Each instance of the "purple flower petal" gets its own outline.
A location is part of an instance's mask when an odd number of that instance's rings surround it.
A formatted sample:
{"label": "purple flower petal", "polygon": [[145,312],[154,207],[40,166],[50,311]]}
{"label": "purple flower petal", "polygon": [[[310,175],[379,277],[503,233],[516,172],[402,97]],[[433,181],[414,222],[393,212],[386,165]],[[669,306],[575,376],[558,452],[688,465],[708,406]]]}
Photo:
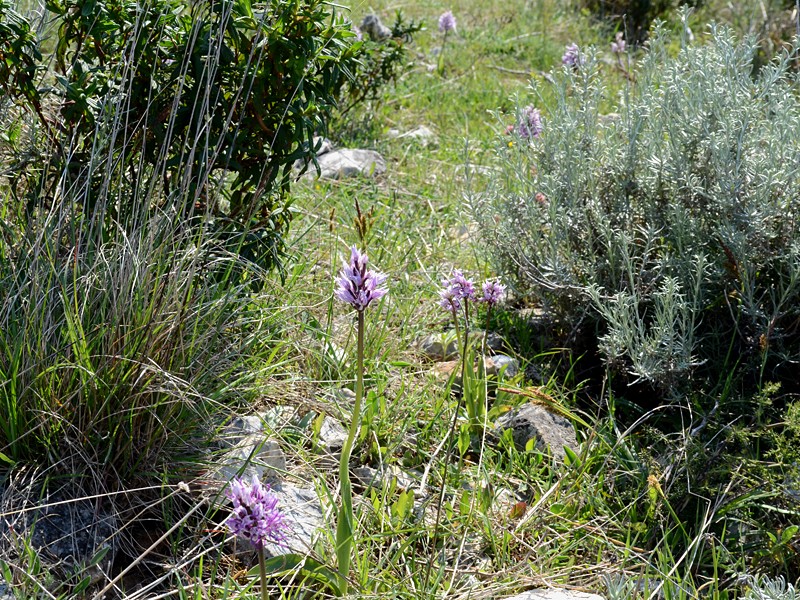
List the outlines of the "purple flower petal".
{"label": "purple flower petal", "polygon": [[368,259],[366,253],[360,253],[354,245],[351,249],[350,262],[344,264],[336,280],[337,287],[334,293],[336,298],[351,305],[358,311],[363,311],[373,300],[377,300],[388,293],[388,289],[381,287],[386,282],[387,276],[383,274],[367,269]]}
{"label": "purple flower petal", "polygon": [[249,541],[257,549],[262,549],[265,542],[282,542],[285,538],[285,532],[288,527],[285,517],[278,507],[278,497],[270,493],[269,488],[260,482],[257,476],[254,476],[251,485],[247,485],[239,478],[232,480],[227,495],[234,505],[231,514],[225,522],[233,534]]}

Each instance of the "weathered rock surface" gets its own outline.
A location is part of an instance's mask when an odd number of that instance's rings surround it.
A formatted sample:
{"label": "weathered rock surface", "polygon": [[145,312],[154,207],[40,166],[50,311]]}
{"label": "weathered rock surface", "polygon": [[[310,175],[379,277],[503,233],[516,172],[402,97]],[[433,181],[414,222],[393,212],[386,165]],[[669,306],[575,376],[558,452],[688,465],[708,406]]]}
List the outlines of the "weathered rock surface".
{"label": "weathered rock surface", "polygon": [[416,486],[416,480],[412,475],[403,471],[394,464],[383,469],[377,469],[367,466],[358,467],[353,470],[353,474],[356,480],[365,488],[373,487],[380,488],[388,484],[392,481],[396,483],[396,488],[400,490],[407,490]]}
{"label": "weathered rock surface", "polygon": [[421,339],[417,345],[419,350],[427,359],[438,362],[451,360],[459,355],[457,341],[453,335],[448,333],[438,333],[429,335]]}
{"label": "weathered rock surface", "polygon": [[360,29],[368,35],[372,41],[379,42],[384,41],[390,38],[392,34],[392,30],[382,23],[381,19],[376,14],[368,14],[363,19],[360,25]]}
{"label": "weathered rock surface", "polygon": [[[386,162],[380,154],[372,150],[360,149],[340,149],[330,151],[318,157],[317,161],[320,169],[320,179],[339,179],[356,176],[376,176],[386,172]],[[316,177],[316,169],[311,165],[304,177]]]}
{"label": "weathered rock surface", "polygon": [[[313,141],[313,145],[317,148],[316,152],[316,156],[319,157],[333,150],[334,146],[332,141],[326,138],[314,136]],[[298,171],[308,164],[310,169],[310,171],[314,170],[311,160],[301,159],[296,160],[293,165],[293,168]]]}
{"label": "weathered rock surface", "polygon": [[604,600],[603,597],[596,594],[563,589],[537,589],[535,590],[530,590],[518,595],[504,599],[505,600]]}
{"label": "weathered rock surface", "polygon": [[497,376],[501,374],[506,378],[512,378],[519,373],[519,361],[506,355],[500,354],[484,358],[484,363],[486,375],[492,375]]}
{"label": "weathered rock surface", "polygon": [[213,465],[210,474],[213,479],[223,484],[238,476],[250,480],[255,474],[262,480],[276,479],[282,473],[286,471],[286,458],[277,441],[268,439],[268,433],[264,429],[264,418],[258,414],[236,417],[225,428],[219,440],[220,445],[227,449],[220,457],[212,459]]}
{"label": "weathered rock surface", "polygon": [[429,128],[423,125],[421,125],[411,130],[403,133],[402,133],[397,129],[390,129],[388,132],[388,137],[394,139],[411,141],[416,143],[423,147],[427,147],[429,145],[434,145],[439,142],[434,132]]}
{"label": "weathered rock surface", "polygon": [[[51,492],[35,492],[36,488],[25,485],[20,489],[12,485],[3,489],[0,512],[9,516],[0,520],[0,558],[7,558],[6,551],[14,553],[18,543],[26,539],[44,564],[58,565],[68,570],[81,568],[101,553],[105,553],[102,560],[83,575],[91,576],[94,581],[101,581],[104,571],[108,572],[116,554],[119,528],[119,523],[113,511],[96,500],[75,499],[86,495],[76,490],[64,488]],[[0,588],[0,599],[4,598],[4,592]],[[14,536],[16,540],[12,541],[10,536]]]}
{"label": "weathered rock surface", "polygon": [[265,545],[265,549],[268,554],[274,556],[291,553],[307,554],[311,550],[316,539],[325,526],[325,521],[319,499],[314,489],[300,487],[284,482],[273,484],[271,492],[279,497],[278,505],[282,508],[289,525],[286,535],[286,539],[280,544],[271,543]]}
{"label": "weathered rock surface", "polygon": [[494,435],[499,438],[503,431],[511,429],[515,445],[520,450],[524,450],[529,440],[535,440],[536,448],[543,451],[549,449],[555,458],[563,459],[565,455],[564,448],[565,446],[576,452],[579,450],[574,430],[569,420],[539,405],[529,403],[513,409],[499,418],[496,423]]}
{"label": "weathered rock surface", "polygon": [[328,415],[325,415],[320,429],[317,449],[322,456],[321,466],[325,468],[334,468],[338,465],[343,447],[347,437],[347,431],[339,421]]}

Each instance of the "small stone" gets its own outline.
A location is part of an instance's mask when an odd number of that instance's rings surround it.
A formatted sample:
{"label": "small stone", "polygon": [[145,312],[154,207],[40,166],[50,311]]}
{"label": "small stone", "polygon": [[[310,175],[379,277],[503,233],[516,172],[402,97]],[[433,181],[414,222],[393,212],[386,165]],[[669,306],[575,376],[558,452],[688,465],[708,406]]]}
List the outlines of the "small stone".
{"label": "small stone", "polygon": [[224,429],[219,439],[220,444],[226,447],[231,447],[236,445],[245,437],[262,432],[264,425],[261,415],[257,414],[243,416],[237,416],[232,419]]}
{"label": "small stone", "polygon": [[458,349],[457,341],[452,334],[443,333],[433,334],[427,336],[418,342],[418,346],[419,350],[427,359],[435,361],[448,361],[458,356]]}
{"label": "small stone", "polygon": [[501,376],[505,378],[511,378],[517,375],[520,371],[517,359],[504,355],[500,354],[484,358],[484,363],[486,375]]}
{"label": "small stone", "polygon": [[365,16],[360,25],[359,28],[369,36],[372,41],[377,42],[381,42],[390,38],[392,34],[392,30],[388,27],[384,25],[378,16],[373,14],[370,14]]}
{"label": "small stone", "polygon": [[505,347],[505,341],[503,337],[499,334],[495,332],[489,332],[486,338],[486,347],[494,351],[502,351]]}
{"label": "small stone", "polygon": [[[341,149],[328,152],[318,157],[317,161],[320,169],[320,179],[340,179],[359,175],[372,177],[386,173],[386,162],[380,154],[372,150],[356,149]],[[304,176],[312,178],[316,177],[316,169],[311,166]]]}
{"label": "small stone", "polygon": [[450,377],[453,372],[457,369],[460,368],[461,362],[460,360],[451,361],[439,362],[433,365],[433,372],[439,377],[446,378]]}
{"label": "small stone", "polygon": [[286,540],[279,545],[272,544],[264,548],[273,556],[292,553],[307,555],[313,548],[316,537],[325,526],[324,516],[319,499],[313,488],[303,488],[282,482],[272,487],[272,492],[279,497],[278,506],[284,510],[290,528],[287,532]]}
{"label": "small stone", "polygon": [[389,138],[412,141],[423,147],[436,144],[438,141],[434,132],[429,128],[423,125],[421,125],[411,130],[401,134],[398,129],[390,129],[387,134]]}
{"label": "small stone", "polygon": [[519,451],[524,451],[529,440],[535,440],[535,447],[543,452],[549,449],[553,456],[561,460],[565,457],[565,446],[578,453],[578,446],[574,429],[568,419],[536,404],[529,403],[516,408],[501,416],[497,421],[492,437],[500,438],[503,431],[511,429],[515,446]]}
{"label": "small stone", "polygon": [[[316,156],[319,157],[333,150],[334,146],[332,141],[326,138],[315,136],[313,139],[313,147],[318,148],[316,151]],[[294,161],[293,168],[298,171],[308,164],[311,170],[313,170],[312,160],[301,158]]]}
{"label": "small stone", "polygon": [[318,449],[323,456],[322,462],[324,467],[333,468],[337,465],[340,459],[342,449],[347,438],[347,432],[341,423],[337,420],[330,416],[325,415],[323,419],[319,434],[319,442]]}

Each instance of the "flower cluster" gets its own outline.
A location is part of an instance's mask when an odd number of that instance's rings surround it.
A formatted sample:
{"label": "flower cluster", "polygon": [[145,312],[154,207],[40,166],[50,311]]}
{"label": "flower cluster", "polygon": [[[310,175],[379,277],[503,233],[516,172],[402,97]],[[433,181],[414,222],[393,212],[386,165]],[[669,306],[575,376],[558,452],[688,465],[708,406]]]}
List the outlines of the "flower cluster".
{"label": "flower cluster", "polygon": [[441,15],[438,22],[438,28],[441,33],[445,33],[456,30],[456,20],[452,12],[453,11],[447,11]]}
{"label": "flower cluster", "polygon": [[622,32],[617,32],[615,37],[615,41],[611,43],[611,52],[615,54],[620,54],[626,52],[626,42],[624,39]]}
{"label": "flower cluster", "polygon": [[478,301],[486,303],[488,306],[492,307],[499,303],[505,292],[505,286],[496,281],[488,281],[483,284],[482,289],[483,294],[482,297],[478,298]]}
{"label": "flower cluster", "polygon": [[252,485],[245,484],[240,477],[232,480],[227,496],[233,503],[232,515],[225,521],[233,534],[249,541],[257,550],[261,550],[265,542],[280,542],[285,539],[285,531],[288,527],[284,515],[277,506],[278,497],[271,493],[269,486],[261,483],[257,476],[253,476]]}
{"label": "flower cluster", "polygon": [[578,45],[574,43],[567,45],[565,52],[562,57],[562,64],[569,67],[577,67],[581,65],[583,61],[583,59]]}
{"label": "flower cluster", "polygon": [[461,309],[465,302],[470,301],[485,303],[490,307],[495,306],[503,297],[506,287],[495,281],[487,281],[482,286],[482,295],[477,295],[474,282],[469,279],[459,270],[455,270],[451,278],[445,281],[439,293],[440,298],[439,305],[444,309],[456,313]]}
{"label": "flower cluster", "polygon": [[530,105],[522,109],[516,128],[516,132],[522,139],[529,139],[538,137],[543,132],[543,124],[540,111],[536,108]]}
{"label": "flower cluster", "polygon": [[349,263],[345,263],[336,280],[337,286],[335,296],[342,301],[351,304],[357,311],[363,311],[371,302],[384,296],[388,291],[383,285],[387,279],[386,275],[367,269],[368,257],[354,246],[351,249],[351,258]]}

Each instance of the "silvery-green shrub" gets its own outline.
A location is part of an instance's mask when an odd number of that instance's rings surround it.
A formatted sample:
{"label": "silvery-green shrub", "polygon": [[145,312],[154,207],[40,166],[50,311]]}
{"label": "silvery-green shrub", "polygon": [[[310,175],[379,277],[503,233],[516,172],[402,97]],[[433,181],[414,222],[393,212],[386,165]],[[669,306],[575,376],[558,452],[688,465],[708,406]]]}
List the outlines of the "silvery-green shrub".
{"label": "silvery-green shrub", "polygon": [[499,168],[487,190],[469,196],[496,267],[523,298],[546,308],[556,319],[593,340],[607,363],[630,382],[642,381],[670,395],[701,379],[716,383],[734,372],[755,380],[790,378],[800,356],[800,113],[797,73],[789,67],[798,58],[795,47],[754,73],[752,61],[757,46],[751,38],[739,43],[727,29],[712,26],[709,42],[690,42],[684,34],[678,51],[658,26],[630,81],[615,95],[606,88],[599,58],[589,51],[579,69],[562,69],[549,90],[533,87],[534,102],[544,115],[543,134],[528,141],[512,134],[499,144]]}

